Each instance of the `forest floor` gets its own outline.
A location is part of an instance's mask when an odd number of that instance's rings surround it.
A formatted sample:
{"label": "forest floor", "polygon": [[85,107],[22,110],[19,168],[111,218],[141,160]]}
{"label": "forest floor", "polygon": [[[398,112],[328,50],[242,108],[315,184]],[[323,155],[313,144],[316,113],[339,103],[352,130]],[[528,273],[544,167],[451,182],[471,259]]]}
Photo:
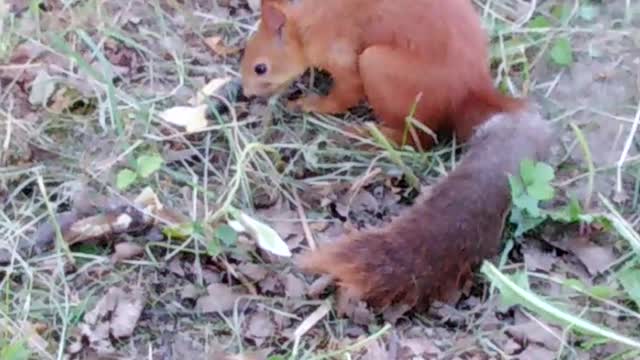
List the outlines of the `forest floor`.
{"label": "forest floor", "polygon": [[[259,19],[258,1],[232,0],[110,0],[24,1],[0,0],[0,359],[553,359],[628,359],[640,357],[640,204],[640,3],[636,1],[476,1],[492,38],[492,63],[497,84],[506,92],[533,98],[559,135],[548,164],[554,169],[554,198],[540,203],[534,216],[516,207],[510,219],[501,254],[483,268],[455,306],[435,303],[428,312],[409,312],[392,322],[360,305],[352,318],[340,317],[333,287],[295,268],[290,258],[273,255],[252,236],[236,232],[227,220],[241,213],[268,226],[257,228],[257,238],[274,229],[293,254],[302,252],[315,243],[323,247],[349,229],[381,226],[409,205],[417,193],[409,180],[418,178],[424,190],[447,174],[461,157],[454,142],[447,142],[426,153],[384,147],[370,139],[352,139],[340,132],[339,125],[372,117],[365,107],[340,117],[289,113],[280,101],[251,100],[238,96],[240,50]],[[541,165],[528,175],[549,183]],[[370,142],[380,150],[357,150],[354,143]],[[294,85],[301,89],[310,86],[306,80]]]}

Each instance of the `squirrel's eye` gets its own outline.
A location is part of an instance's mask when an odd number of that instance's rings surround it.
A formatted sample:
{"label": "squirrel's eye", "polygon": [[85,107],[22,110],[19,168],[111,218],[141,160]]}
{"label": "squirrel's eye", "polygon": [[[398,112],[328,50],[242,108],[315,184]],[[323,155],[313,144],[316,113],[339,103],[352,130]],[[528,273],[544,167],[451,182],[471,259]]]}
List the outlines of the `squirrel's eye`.
{"label": "squirrel's eye", "polygon": [[254,70],[257,75],[264,75],[267,71],[267,65],[262,63],[255,65]]}

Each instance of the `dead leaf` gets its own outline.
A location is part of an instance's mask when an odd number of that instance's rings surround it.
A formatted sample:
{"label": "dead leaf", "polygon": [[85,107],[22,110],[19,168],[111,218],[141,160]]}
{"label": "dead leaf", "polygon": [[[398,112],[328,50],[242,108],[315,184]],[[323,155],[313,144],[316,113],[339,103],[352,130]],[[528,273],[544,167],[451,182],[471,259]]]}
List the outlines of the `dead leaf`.
{"label": "dead leaf", "polygon": [[198,299],[196,304],[196,308],[204,313],[211,313],[224,312],[233,309],[240,294],[235,293],[231,288],[226,285],[218,283],[209,285],[207,288],[208,295],[203,296]]}
{"label": "dead leaf", "polygon": [[207,47],[217,54],[221,56],[226,56],[237,52],[242,49],[239,47],[229,47],[223,44],[223,40],[221,36],[213,36],[205,39],[204,41]]}
{"label": "dead leaf", "polygon": [[195,106],[194,107],[186,106],[178,106],[171,108],[165,110],[159,114],[160,118],[167,123],[181,127],[185,129],[186,133],[191,133],[199,131],[207,127],[208,123],[206,116],[207,112],[207,104]]}
{"label": "dead leaf", "polygon": [[255,13],[259,11],[261,7],[261,1],[259,0],[247,0],[247,2],[251,10]]}
{"label": "dead leaf", "polygon": [[197,92],[196,97],[189,100],[189,104],[193,106],[199,105],[203,104],[206,98],[211,96],[228,83],[233,79],[230,77],[225,77],[221,78],[216,78],[212,79],[204,86]]}
{"label": "dead leaf", "polygon": [[122,242],[115,245],[114,249],[114,253],[111,258],[111,262],[115,263],[133,258],[138,256],[144,253],[144,248],[137,244],[126,242]]}
{"label": "dead leaf", "polygon": [[415,357],[434,358],[438,358],[443,353],[438,347],[434,345],[432,341],[425,337],[426,338],[409,338],[400,340],[400,354],[401,354],[400,358],[405,358],[410,359]]}
{"label": "dead leaf", "polygon": [[85,314],[84,318],[84,322],[81,328],[82,336],[85,337],[92,348],[112,347],[110,340],[111,337],[118,339],[132,336],[143,309],[146,301],[146,295],[144,291],[141,287],[134,286],[128,289],[128,292],[120,288],[111,288],[98,302],[92,310]]}
{"label": "dead leaf", "polygon": [[180,298],[183,300],[192,300],[197,298],[200,293],[200,291],[197,287],[192,284],[187,284],[180,292]]}
{"label": "dead leaf", "polygon": [[321,305],[313,312],[298,326],[294,332],[293,336],[296,338],[300,338],[305,334],[323,318],[328,314],[331,309],[326,303]]}
{"label": "dead leaf", "polygon": [[51,76],[44,70],[40,70],[37,74],[35,79],[33,80],[29,96],[29,101],[32,105],[37,106],[46,106],[47,103],[52,94],[54,93],[56,84]]}
{"label": "dead leaf", "polygon": [[534,245],[524,245],[522,250],[524,257],[525,263],[528,269],[532,271],[541,270],[547,272],[551,270],[555,262],[557,262],[557,258],[551,253],[544,252]]}
{"label": "dead leaf", "polygon": [[614,253],[612,248],[596,245],[587,238],[580,237],[576,237],[569,240],[567,249],[578,257],[592,276],[599,274],[607,270],[611,264],[615,262],[617,258]]}
{"label": "dead leaf", "polygon": [[[270,353],[272,349],[265,349],[260,351],[252,352],[246,352],[241,354],[231,355],[226,355],[220,359],[224,360],[267,360]],[[211,359],[217,359],[220,357],[211,357]]]}
{"label": "dead leaf", "polygon": [[180,277],[184,277],[185,276],[185,272],[180,261],[176,258],[175,258],[169,262],[168,267],[169,271],[170,271],[174,274]]}
{"label": "dead leaf", "polygon": [[366,304],[357,297],[353,296],[348,289],[340,288],[336,293],[336,311],[341,316],[343,315],[351,319],[355,324],[362,325],[369,325],[374,318],[373,313],[367,308]]}
{"label": "dead leaf", "polygon": [[559,348],[561,344],[560,339],[562,339],[562,335],[557,328],[547,325],[546,328],[534,321],[528,321],[508,328],[507,333],[511,336],[515,337],[520,343],[524,343],[527,339],[529,342],[544,346],[546,349],[555,350]]}
{"label": "dead leaf", "polygon": [[253,340],[256,344],[259,348],[271,335],[275,333],[275,326],[268,313],[264,312],[258,312],[252,316],[250,320],[246,331],[244,336]]}
{"label": "dead leaf", "polygon": [[250,263],[244,263],[237,267],[240,272],[246,276],[251,280],[255,282],[261,281],[261,280],[265,279],[269,272],[262,266]]}
{"label": "dead leaf", "polygon": [[518,360],[530,360],[551,359],[556,359],[556,354],[555,352],[538,345],[534,344],[529,344],[526,349],[517,355]]}
{"label": "dead leaf", "polygon": [[386,360],[391,358],[389,353],[385,349],[384,344],[380,341],[372,341],[365,347],[366,353],[359,358],[362,360]]}
{"label": "dead leaf", "polygon": [[290,298],[299,298],[304,297],[306,285],[302,280],[292,274],[288,274],[286,278],[285,295]]}
{"label": "dead leaf", "polygon": [[21,334],[22,338],[27,340],[27,346],[35,352],[42,354],[46,354],[48,345],[47,341],[39,335],[43,332],[42,325],[35,324],[25,321],[21,321],[20,326]]}
{"label": "dead leaf", "polygon": [[283,288],[284,288],[283,281],[279,276],[268,276],[263,280],[258,283],[263,293],[280,294]]}
{"label": "dead leaf", "polygon": [[313,298],[318,296],[334,283],[334,278],[329,275],[322,275],[311,284],[308,289],[307,294]]}

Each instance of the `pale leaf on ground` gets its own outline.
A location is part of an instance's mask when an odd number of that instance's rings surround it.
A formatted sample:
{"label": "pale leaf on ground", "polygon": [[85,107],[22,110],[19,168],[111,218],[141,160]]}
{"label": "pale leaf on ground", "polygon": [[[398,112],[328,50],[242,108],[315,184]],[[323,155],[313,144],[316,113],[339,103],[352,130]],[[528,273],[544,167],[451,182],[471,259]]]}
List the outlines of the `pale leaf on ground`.
{"label": "pale leaf on ground", "polygon": [[138,244],[126,242],[122,242],[114,245],[114,253],[111,258],[112,262],[116,263],[121,261],[130,259],[138,256],[144,254],[144,248]]}
{"label": "pale leaf on ground", "polygon": [[292,274],[288,274],[286,278],[285,295],[290,298],[302,298],[305,294],[306,284],[300,279]]}
{"label": "pale leaf on ground", "polygon": [[213,313],[229,311],[235,306],[236,301],[240,295],[236,293],[229,287],[223,284],[212,284],[207,287],[208,295],[203,296],[198,299],[196,304],[196,308],[204,313]]}
{"label": "pale leaf on ground", "polygon": [[235,47],[229,47],[224,45],[222,36],[212,36],[204,40],[206,45],[213,51],[220,56],[224,56],[228,55],[233,54],[241,50],[241,48]]}
{"label": "pale leaf on ground", "polygon": [[50,98],[53,94],[55,90],[55,84],[53,80],[49,74],[44,70],[40,70],[37,75],[32,84],[31,90],[29,96],[29,101],[32,105],[36,105],[45,106]]}
{"label": "pale leaf on ground", "polygon": [[592,276],[599,274],[608,269],[608,267],[615,262],[617,258],[614,253],[612,247],[599,246],[591,242],[587,239],[577,237],[569,240],[568,247],[569,251],[576,255],[584,265]]}
{"label": "pale leaf on ground", "polygon": [[261,1],[259,0],[247,0],[247,2],[249,6],[253,12],[258,12],[260,9],[261,5]]}
{"label": "pale leaf on ground", "polygon": [[146,302],[146,295],[143,289],[139,287],[131,287],[128,292],[120,288],[112,288],[102,297],[91,311],[87,312],[84,318],[84,322],[81,327],[82,335],[86,338],[88,343],[91,348],[95,349],[112,348],[111,338],[118,339],[131,336],[134,331],[143,309]]}
{"label": "pale leaf on ground", "polygon": [[230,77],[225,77],[221,78],[216,78],[212,79],[204,86],[198,91],[195,97],[189,100],[189,104],[193,106],[202,105],[206,99],[206,98],[211,96],[217,92],[221,88],[231,81],[233,79]]}
{"label": "pale leaf on ground", "polygon": [[166,122],[184,128],[187,133],[197,132],[205,128],[208,124],[206,116],[207,110],[207,104],[195,106],[194,107],[186,106],[178,106],[162,111],[159,116]]}
{"label": "pale leaf on ground", "polygon": [[277,255],[285,257],[291,257],[291,252],[288,247],[288,246],[274,229],[258,220],[254,219],[243,212],[239,212],[238,222],[233,221],[228,224],[237,231],[241,231],[245,229],[249,230],[255,237],[258,245],[263,249]]}
{"label": "pale leaf on ground", "polygon": [[261,346],[267,339],[275,333],[275,326],[268,313],[262,311],[257,313],[250,318],[248,327],[244,335],[249,338],[253,339],[257,346]]}

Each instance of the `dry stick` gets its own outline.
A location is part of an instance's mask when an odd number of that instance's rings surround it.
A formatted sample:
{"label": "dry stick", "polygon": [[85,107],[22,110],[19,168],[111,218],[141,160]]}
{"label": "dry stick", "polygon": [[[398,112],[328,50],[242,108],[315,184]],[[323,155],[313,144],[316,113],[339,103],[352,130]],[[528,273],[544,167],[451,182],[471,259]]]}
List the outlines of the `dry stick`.
{"label": "dry stick", "polygon": [[637,132],[638,126],[640,122],[640,103],[639,103],[632,127],[624,147],[623,151],[617,164],[617,193],[621,193],[623,189],[622,188],[622,169],[629,152],[631,146],[636,132]]}
{"label": "dry stick", "polygon": [[304,234],[308,244],[312,251],[315,251],[317,248],[316,243],[311,232],[303,206],[302,202],[295,187],[292,191],[296,204],[296,208],[299,217],[302,224]]}

